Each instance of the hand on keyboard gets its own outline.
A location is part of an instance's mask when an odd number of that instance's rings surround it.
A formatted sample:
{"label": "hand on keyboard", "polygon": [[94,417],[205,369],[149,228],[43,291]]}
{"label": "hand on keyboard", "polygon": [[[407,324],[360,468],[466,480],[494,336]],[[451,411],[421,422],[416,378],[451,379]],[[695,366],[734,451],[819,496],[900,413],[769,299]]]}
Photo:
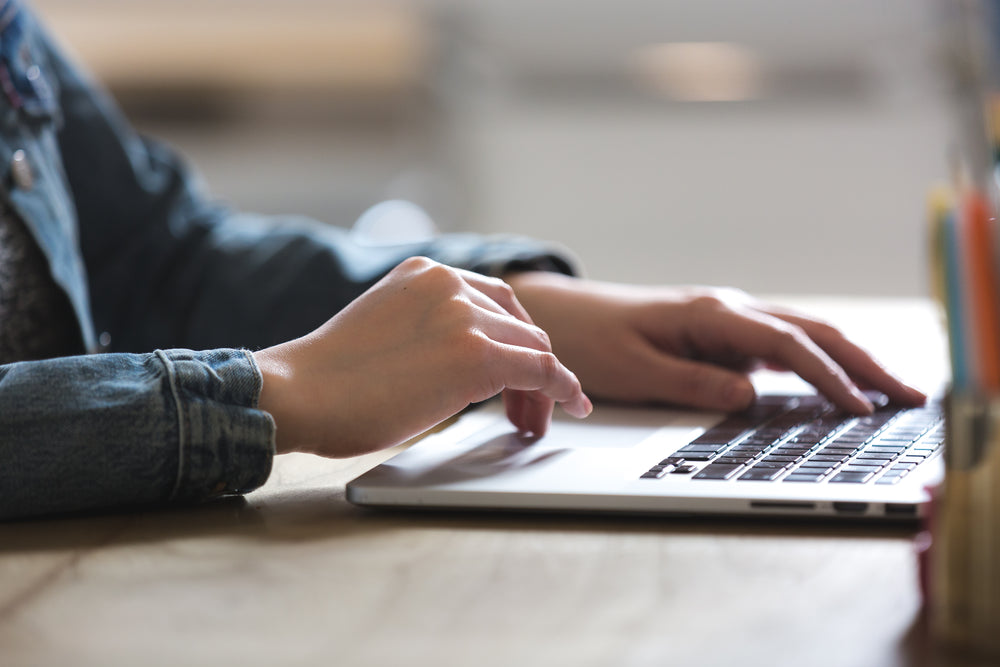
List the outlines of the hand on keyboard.
{"label": "hand on keyboard", "polygon": [[576,373],[589,395],[613,400],[662,402],[728,411],[746,408],[755,396],[748,372],[761,364],[795,372],[844,410],[857,414],[869,414],[874,408],[859,388],[878,390],[900,405],[921,405],[926,395],[901,381],[835,328],[815,318],[760,302],[737,290],[630,286],[581,280],[560,275],[528,272],[510,276],[509,282],[535,322],[549,333],[554,353]]}

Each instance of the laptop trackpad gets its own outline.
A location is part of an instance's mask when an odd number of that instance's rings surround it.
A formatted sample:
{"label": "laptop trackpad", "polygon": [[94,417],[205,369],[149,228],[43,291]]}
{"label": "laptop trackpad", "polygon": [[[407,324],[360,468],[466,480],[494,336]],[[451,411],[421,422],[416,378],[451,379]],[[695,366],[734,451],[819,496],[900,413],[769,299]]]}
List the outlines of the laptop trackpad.
{"label": "laptop trackpad", "polygon": [[489,406],[472,415],[470,421],[475,427],[449,444],[443,434],[433,436],[409,449],[382,466],[393,478],[397,475],[428,484],[442,484],[466,479],[501,476],[510,472],[530,473],[571,455],[582,455],[617,452],[616,461],[625,461],[620,456],[626,450],[633,450],[641,445],[662,441],[666,433],[689,435],[695,423],[704,423],[704,417],[691,424],[677,424],[685,421],[683,414],[665,410],[602,406],[587,419],[580,421],[557,413],[547,434],[541,438],[519,435],[497,406]]}

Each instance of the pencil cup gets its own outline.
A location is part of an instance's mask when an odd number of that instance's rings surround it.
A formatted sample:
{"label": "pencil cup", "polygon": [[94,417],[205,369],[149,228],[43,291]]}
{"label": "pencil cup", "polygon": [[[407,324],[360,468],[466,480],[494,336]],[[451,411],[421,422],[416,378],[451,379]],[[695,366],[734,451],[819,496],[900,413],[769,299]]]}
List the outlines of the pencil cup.
{"label": "pencil cup", "polygon": [[946,428],[945,460],[946,472],[943,486],[937,492],[931,527],[933,542],[930,564],[929,612],[932,631],[936,639],[949,646],[980,654],[1000,656],[1000,397],[953,392],[945,400]]}

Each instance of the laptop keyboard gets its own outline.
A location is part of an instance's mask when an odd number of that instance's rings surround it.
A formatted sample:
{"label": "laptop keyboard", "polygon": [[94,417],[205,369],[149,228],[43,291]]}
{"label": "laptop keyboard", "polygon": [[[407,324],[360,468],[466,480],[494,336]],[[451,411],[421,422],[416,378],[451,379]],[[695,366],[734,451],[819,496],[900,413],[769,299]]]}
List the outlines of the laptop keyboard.
{"label": "laptop keyboard", "polygon": [[858,417],[844,413],[820,396],[763,396],[747,411],[731,415],[642,474],[642,479],[658,479],[668,475],[692,475],[693,480],[731,480],[801,483],[895,484],[921,463],[939,452],[944,439],[944,427],[940,403],[930,403],[920,408],[903,408],[886,404],[883,396],[874,395],[876,411],[870,416]]}

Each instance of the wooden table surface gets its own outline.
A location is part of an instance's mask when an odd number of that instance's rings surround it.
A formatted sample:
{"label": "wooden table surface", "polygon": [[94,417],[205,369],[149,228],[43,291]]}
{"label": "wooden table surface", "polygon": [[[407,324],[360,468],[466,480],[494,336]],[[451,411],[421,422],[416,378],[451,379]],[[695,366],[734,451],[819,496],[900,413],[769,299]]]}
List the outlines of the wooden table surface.
{"label": "wooden table surface", "polygon": [[[0,524],[0,665],[662,665],[875,666],[991,663],[939,656],[928,643],[921,620],[913,528],[714,519],[639,517],[381,512],[357,508],[344,501],[344,483],[383,458],[385,453],[346,461],[328,461],[305,455],[278,457],[270,482],[249,496],[192,508],[52,519]],[[924,304],[905,302],[887,316],[909,308],[936,332],[933,312]],[[825,303],[834,316],[857,310],[856,304]]]}

